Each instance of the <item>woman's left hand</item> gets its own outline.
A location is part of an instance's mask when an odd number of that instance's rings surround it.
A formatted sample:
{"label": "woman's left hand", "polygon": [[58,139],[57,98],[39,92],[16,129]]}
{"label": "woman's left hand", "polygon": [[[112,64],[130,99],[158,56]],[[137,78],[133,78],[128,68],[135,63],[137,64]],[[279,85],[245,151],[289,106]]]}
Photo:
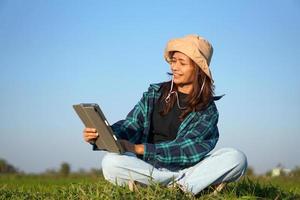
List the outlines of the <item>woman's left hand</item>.
{"label": "woman's left hand", "polygon": [[142,155],[143,153],[144,155],[144,145],[142,144],[133,144],[128,141],[129,140],[119,140],[120,143],[125,150],[125,151],[132,152],[136,154]]}

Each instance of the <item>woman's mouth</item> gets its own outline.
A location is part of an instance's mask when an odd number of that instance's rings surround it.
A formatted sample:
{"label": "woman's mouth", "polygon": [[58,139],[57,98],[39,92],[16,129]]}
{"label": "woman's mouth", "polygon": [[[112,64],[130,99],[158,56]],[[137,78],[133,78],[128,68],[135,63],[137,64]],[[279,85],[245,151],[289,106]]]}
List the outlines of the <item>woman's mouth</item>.
{"label": "woman's mouth", "polygon": [[178,77],[182,75],[180,74],[173,74],[174,77]]}

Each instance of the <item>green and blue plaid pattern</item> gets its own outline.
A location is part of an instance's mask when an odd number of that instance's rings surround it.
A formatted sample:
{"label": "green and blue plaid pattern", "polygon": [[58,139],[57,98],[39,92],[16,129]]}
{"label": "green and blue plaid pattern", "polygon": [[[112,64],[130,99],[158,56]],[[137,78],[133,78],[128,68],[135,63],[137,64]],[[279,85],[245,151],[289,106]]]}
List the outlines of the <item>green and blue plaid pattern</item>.
{"label": "green and blue plaid pattern", "polygon": [[184,120],[179,127],[176,139],[172,141],[169,141],[156,144],[152,144],[148,143],[148,138],[150,130],[150,125],[151,115],[154,106],[161,94],[159,90],[161,86],[161,83],[158,84],[151,84],[147,92],[144,92],[143,96],[141,99],[129,113],[124,121],[122,120],[112,125],[112,128],[118,138],[122,139],[126,139],[135,144],[145,144],[143,160],[154,165],[156,167],[162,167],[170,169],[177,170],[191,166],[197,163],[214,148],[218,140],[219,134],[217,126],[218,120],[218,111],[213,100],[205,110],[198,112],[191,112]]}

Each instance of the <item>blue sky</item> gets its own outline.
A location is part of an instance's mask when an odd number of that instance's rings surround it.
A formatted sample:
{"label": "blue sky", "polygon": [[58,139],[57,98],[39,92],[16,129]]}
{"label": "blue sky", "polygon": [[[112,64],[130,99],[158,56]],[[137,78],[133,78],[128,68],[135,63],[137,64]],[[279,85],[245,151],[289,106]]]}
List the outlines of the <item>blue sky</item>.
{"label": "blue sky", "polygon": [[83,125],[72,109],[73,104],[84,102],[96,102],[101,106],[108,119],[112,123],[124,118],[141,97],[142,93],[148,88],[149,84],[168,80],[167,72],[169,67],[163,58],[163,51],[169,39],[195,33],[207,38],[213,44],[214,50],[211,66],[217,94],[227,94],[224,98],[217,103],[220,115],[219,123],[220,139],[216,149],[229,146],[240,149],[247,154],[249,165],[253,166],[257,172],[262,173],[280,163],[285,167],[292,168],[300,164],[300,152],[298,145],[300,138],[300,78],[300,47],[300,2],[295,0],[281,1],[151,1],[42,1],[0,0],[0,157],[27,172],[40,172],[50,168],[56,168],[64,161],[69,162],[73,170],[83,168],[100,167],[102,154],[91,151],[91,147],[82,140]]}

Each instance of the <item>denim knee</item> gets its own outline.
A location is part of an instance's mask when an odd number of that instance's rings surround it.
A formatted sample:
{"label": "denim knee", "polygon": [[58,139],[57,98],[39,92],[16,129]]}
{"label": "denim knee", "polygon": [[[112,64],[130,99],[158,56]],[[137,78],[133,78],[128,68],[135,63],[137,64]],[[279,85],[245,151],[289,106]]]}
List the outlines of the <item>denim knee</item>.
{"label": "denim knee", "polygon": [[245,168],[246,170],[247,166],[247,158],[245,154],[241,151],[237,149],[231,148],[223,148],[222,150],[228,155],[230,160],[234,163],[237,163],[241,168]]}
{"label": "denim knee", "polygon": [[121,162],[120,155],[112,153],[108,153],[103,157],[102,162],[102,171],[105,172],[103,171],[108,171],[121,165],[122,165]]}
{"label": "denim knee", "polygon": [[235,161],[238,162],[241,169],[243,169],[244,172],[247,168],[247,158],[245,154],[241,151],[236,149],[233,149],[232,155],[233,153],[233,159],[237,160]]}
{"label": "denim knee", "polygon": [[117,180],[115,180],[117,176],[118,169],[122,166],[122,156],[114,153],[108,153],[103,157],[102,162],[102,171],[105,179],[111,181],[111,182],[115,182]]}
{"label": "denim knee", "polygon": [[225,166],[224,166],[228,171],[215,182],[229,182],[238,180],[241,177],[245,174],[247,167],[247,159],[245,154],[239,150],[232,148],[223,148],[215,152],[215,156],[220,156],[224,162]]}
{"label": "denim knee", "polygon": [[241,177],[245,172],[247,168],[247,158],[245,154],[241,151],[233,148],[226,148],[226,153],[228,156],[227,160],[228,159],[230,160],[233,166],[235,166],[235,170],[237,174],[235,174],[239,177]]}

